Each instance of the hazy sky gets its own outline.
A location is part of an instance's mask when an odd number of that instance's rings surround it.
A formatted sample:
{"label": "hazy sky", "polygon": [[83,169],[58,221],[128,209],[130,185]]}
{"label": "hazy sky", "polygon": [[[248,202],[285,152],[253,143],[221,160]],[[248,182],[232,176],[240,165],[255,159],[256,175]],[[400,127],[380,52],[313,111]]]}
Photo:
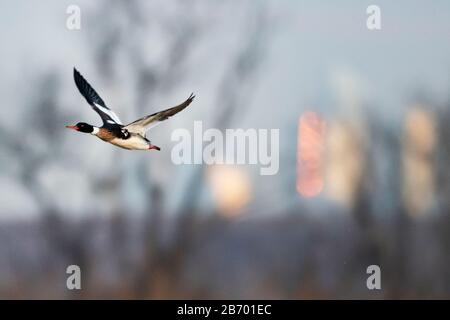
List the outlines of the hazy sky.
{"label": "hazy sky", "polygon": [[[377,106],[377,111],[390,116],[400,113],[409,101],[409,95],[417,88],[426,91],[437,103],[449,99],[450,78],[450,1],[359,1],[282,1],[265,1],[268,8],[269,39],[262,72],[255,88],[256,92],[249,106],[251,111],[235,123],[236,127],[284,128],[295,126],[300,112],[310,108],[329,114],[354,112],[343,107],[354,101],[358,105],[366,103]],[[14,127],[26,110],[22,98],[32,90],[38,75],[53,69],[61,76],[62,82],[60,97],[63,109],[67,110],[79,97],[75,95],[70,70],[75,65],[92,74],[93,62],[87,48],[86,34],[91,31],[86,27],[103,17],[90,14],[100,4],[89,1],[0,1],[0,40],[2,44],[0,64],[0,90],[3,106],[0,110],[0,122],[7,127]],[[239,18],[239,10],[233,11],[233,6],[224,7],[217,0],[217,13],[212,5],[202,6],[203,1],[192,1],[193,10],[208,17],[219,16],[213,30],[203,38],[198,50],[210,56],[198,55],[193,61],[195,73],[191,75],[192,83],[199,84],[195,91],[200,93],[199,107],[193,113],[197,119],[203,112],[212,112],[207,103],[212,91],[214,64],[233,51],[233,40],[239,33],[233,21]],[[78,4],[82,11],[82,29],[78,31],[66,30],[66,7],[71,4]],[[366,27],[366,7],[376,3],[381,9],[382,30],[370,32]],[[149,10],[163,11],[178,10],[177,2],[167,1],[149,2]],[[0,214],[20,204],[25,211],[33,206],[24,194],[23,200],[0,205]],[[25,192],[16,185],[11,186],[11,179],[4,176],[0,180],[0,191],[7,190],[17,195]],[[171,124],[191,128],[193,118],[192,114]],[[87,107],[78,114],[95,120],[95,116]],[[153,38],[151,54],[158,54],[157,41]],[[161,103],[172,103],[173,97],[159,97]],[[258,4],[260,0],[246,1],[247,5]],[[81,194],[71,207],[84,200]],[[182,87],[182,94],[189,89]]]}
{"label": "hazy sky", "polygon": [[[292,1],[265,1],[268,5],[276,33],[271,46],[267,72],[267,85],[272,87],[273,98],[282,103],[291,103],[295,94],[299,94],[298,99],[318,99],[328,88],[330,77],[337,72],[349,72],[360,78],[364,83],[371,98],[382,101],[391,101],[411,87],[426,85],[433,94],[441,95],[447,92],[450,82],[450,1],[339,1]],[[82,33],[90,30],[71,32],[65,28],[66,9],[69,4],[78,4],[82,11],[82,19],[94,19],[87,14],[97,5],[87,1],[55,1],[36,3],[26,1],[0,2],[0,37],[2,44],[0,67],[2,71],[2,96],[14,99],[11,87],[23,85],[33,71],[40,71],[51,66],[63,67],[68,64],[82,62],[89,66],[81,46],[86,45]],[[369,31],[366,27],[366,9],[369,4],[380,5],[382,16],[382,31]],[[172,1],[162,1],[169,7],[176,7]],[[203,1],[193,1],[198,7]]]}

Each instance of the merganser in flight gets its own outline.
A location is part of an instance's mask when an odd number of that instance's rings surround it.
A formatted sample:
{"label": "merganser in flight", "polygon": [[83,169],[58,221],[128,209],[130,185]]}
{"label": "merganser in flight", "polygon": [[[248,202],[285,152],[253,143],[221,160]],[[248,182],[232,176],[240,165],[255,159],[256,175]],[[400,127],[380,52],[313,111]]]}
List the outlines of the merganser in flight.
{"label": "merganser in flight", "polygon": [[150,149],[161,150],[158,146],[152,144],[146,137],[146,131],[186,108],[193,100],[195,97],[192,93],[188,99],[179,105],[144,117],[137,120],[124,126],[117,115],[110,109],[106,105],[102,99],[78,71],[74,67],[74,78],[77,88],[91,106],[100,116],[103,121],[103,126],[98,127],[82,122],[66,127],[78,131],[94,135],[103,140],[119,147],[131,150],[152,150]]}

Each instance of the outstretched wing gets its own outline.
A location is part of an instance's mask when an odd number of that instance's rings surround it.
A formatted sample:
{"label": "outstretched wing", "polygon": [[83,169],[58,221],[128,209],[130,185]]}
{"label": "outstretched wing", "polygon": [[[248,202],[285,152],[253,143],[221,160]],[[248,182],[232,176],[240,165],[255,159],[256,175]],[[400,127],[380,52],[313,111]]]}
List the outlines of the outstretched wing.
{"label": "outstretched wing", "polygon": [[118,116],[110,109],[106,105],[102,99],[78,71],[74,67],[74,77],[75,83],[77,87],[80,92],[95,111],[99,114],[103,121],[105,123],[122,125],[122,123]]}
{"label": "outstretched wing", "polygon": [[162,111],[157,112],[139,119],[125,126],[124,129],[126,129],[130,132],[136,133],[145,136],[145,132],[150,129],[154,127],[163,121],[167,119],[186,108],[192,102],[196,95],[191,94],[188,99],[179,105]]}

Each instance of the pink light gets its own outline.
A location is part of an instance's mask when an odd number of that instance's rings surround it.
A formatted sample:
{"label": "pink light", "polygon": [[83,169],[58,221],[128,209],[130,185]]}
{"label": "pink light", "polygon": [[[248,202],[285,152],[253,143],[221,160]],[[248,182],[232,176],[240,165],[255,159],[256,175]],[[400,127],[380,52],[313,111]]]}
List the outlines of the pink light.
{"label": "pink light", "polygon": [[297,176],[296,187],[297,191],[301,196],[308,197],[313,197],[319,194],[324,189],[323,168],[323,152],[325,141],[326,126],[325,121],[320,118],[320,116],[313,112],[307,112],[302,114],[299,120],[298,133],[297,158]]}

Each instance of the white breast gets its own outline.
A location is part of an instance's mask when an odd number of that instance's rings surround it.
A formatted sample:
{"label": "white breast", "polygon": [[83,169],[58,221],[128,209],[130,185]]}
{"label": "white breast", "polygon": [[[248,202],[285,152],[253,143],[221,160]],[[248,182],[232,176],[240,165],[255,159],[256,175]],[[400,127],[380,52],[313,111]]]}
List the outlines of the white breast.
{"label": "white breast", "polygon": [[145,150],[149,148],[149,145],[147,140],[138,135],[132,135],[131,137],[127,139],[123,139],[115,138],[108,142],[115,145],[126,149],[137,150]]}

